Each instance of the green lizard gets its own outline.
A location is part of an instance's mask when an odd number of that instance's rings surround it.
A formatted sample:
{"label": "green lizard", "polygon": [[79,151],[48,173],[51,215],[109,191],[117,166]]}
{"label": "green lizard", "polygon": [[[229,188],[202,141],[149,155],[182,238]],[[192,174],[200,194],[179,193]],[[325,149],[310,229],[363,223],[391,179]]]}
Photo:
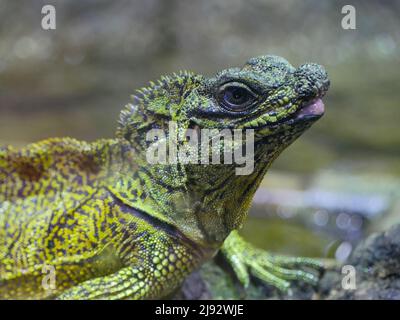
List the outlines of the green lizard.
{"label": "green lizard", "polygon": [[[275,256],[254,247],[241,238],[237,231],[244,222],[254,194],[272,161],[324,113],[324,107],[321,99],[330,85],[324,68],[315,64],[305,64],[296,69],[284,59],[276,56],[262,56],[250,59],[242,68],[227,69],[210,78],[186,72],[167,77],[142,89],[122,111],[115,138],[87,143],[68,138],[43,140],[16,151],[12,146],[0,147],[0,298],[117,299],[150,299],[168,297],[180,286],[185,277],[220,250],[232,266],[239,280],[247,287],[252,275],[283,290],[288,290],[290,280],[299,279],[313,283],[317,277],[313,273],[300,270],[301,266],[318,268],[322,265],[313,259]],[[183,136],[188,128],[196,129],[254,129],[254,171],[246,175],[235,174],[235,164],[198,164],[185,162],[149,164],[145,154],[154,142],[145,138],[150,129],[163,129],[168,136]],[[43,281],[49,266],[54,268],[55,288],[43,287]],[[182,139],[177,145],[178,149],[185,147],[189,140]],[[169,132],[169,121],[177,122],[174,132]],[[217,148],[224,146],[221,138]]]}

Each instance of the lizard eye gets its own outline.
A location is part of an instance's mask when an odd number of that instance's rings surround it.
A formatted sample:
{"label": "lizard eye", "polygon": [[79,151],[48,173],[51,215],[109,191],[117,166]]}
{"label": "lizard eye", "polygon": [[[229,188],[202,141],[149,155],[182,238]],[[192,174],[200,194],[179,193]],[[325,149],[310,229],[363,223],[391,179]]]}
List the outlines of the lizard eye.
{"label": "lizard eye", "polygon": [[220,87],[217,93],[217,99],[221,106],[229,111],[234,111],[238,112],[246,110],[250,107],[256,102],[257,98],[253,91],[245,85],[241,83],[233,82],[224,84]]}

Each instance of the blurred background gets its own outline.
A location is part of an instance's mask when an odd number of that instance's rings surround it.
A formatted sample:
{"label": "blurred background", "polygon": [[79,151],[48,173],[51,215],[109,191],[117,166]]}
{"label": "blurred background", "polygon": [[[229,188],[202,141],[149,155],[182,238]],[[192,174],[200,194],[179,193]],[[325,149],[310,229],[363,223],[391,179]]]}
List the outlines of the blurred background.
{"label": "blurred background", "polygon": [[[134,91],[162,75],[185,69],[208,75],[227,67],[242,65],[249,57],[265,54],[281,55],[295,65],[311,61],[325,65],[331,79],[331,88],[325,100],[327,109],[325,116],[275,162],[256,196],[249,221],[241,232],[255,244],[271,250],[291,254],[332,257],[343,260],[350,254],[356,243],[370,233],[400,221],[400,132],[399,128],[400,112],[400,1],[353,0],[349,1],[241,0],[190,1],[166,0],[122,0],[114,1],[96,0],[62,1],[0,0],[0,144],[12,144],[18,146],[53,136],[68,136],[88,140],[113,136],[119,112]],[[356,30],[345,30],[341,28],[342,6],[350,4],[356,8]],[[56,30],[43,30],[41,9],[47,3],[56,7]]]}

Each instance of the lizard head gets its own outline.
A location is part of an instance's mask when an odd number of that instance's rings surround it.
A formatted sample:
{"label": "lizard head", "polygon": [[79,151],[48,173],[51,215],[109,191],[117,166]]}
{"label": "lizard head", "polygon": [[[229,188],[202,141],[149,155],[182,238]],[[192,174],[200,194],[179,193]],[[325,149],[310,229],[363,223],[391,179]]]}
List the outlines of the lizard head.
{"label": "lizard head", "polygon": [[282,132],[301,131],[307,127],[323,115],[324,107],[321,99],[329,88],[329,81],[323,66],[311,63],[305,64],[296,69],[286,59],[276,56],[262,56],[250,59],[242,68],[233,68],[221,71],[214,77],[205,80],[202,86],[197,89],[202,98],[202,103],[189,112],[190,117],[201,127],[229,128],[234,129],[254,129],[256,136],[260,139]]}
{"label": "lizard head", "polygon": [[[138,153],[144,155],[154,144],[166,146],[158,155],[165,154],[157,162],[150,165],[144,161],[143,165],[154,183],[161,186],[175,208],[169,213],[178,226],[187,225],[187,233],[193,235],[190,219],[194,219],[192,225],[200,225],[202,235],[194,236],[195,239],[204,236],[210,241],[220,242],[231,230],[240,227],[250,206],[252,198],[265,173],[272,162],[283,150],[324,114],[324,106],[321,99],[328,90],[329,80],[323,67],[309,62],[296,68],[283,58],[276,56],[262,56],[248,60],[243,67],[224,70],[209,78],[185,72],[171,77],[163,77],[157,84],[151,83],[150,88],[142,89],[134,99],[134,103],[128,105],[122,113],[118,133],[119,137],[129,141]],[[252,150],[253,168],[246,174],[237,174],[235,159],[229,163],[212,163],[212,153],[216,150],[223,153],[227,144],[226,139],[220,139],[219,133],[224,130],[239,131],[243,132],[236,147],[245,147],[246,151]],[[202,134],[206,130],[215,130],[207,132],[214,139],[218,136],[217,142],[206,150],[206,155],[200,153],[205,150],[201,148],[204,138]],[[165,135],[158,135],[156,140],[148,139],[148,133],[153,130],[163,131]],[[180,150],[184,150],[185,157],[180,157]],[[199,159],[208,159],[205,165]],[[174,147],[171,152],[171,136]],[[233,138],[232,147],[237,142]],[[164,197],[162,205],[167,205]],[[173,155],[173,159],[166,159]],[[231,137],[235,137],[234,131]],[[250,137],[252,141],[246,141]]]}

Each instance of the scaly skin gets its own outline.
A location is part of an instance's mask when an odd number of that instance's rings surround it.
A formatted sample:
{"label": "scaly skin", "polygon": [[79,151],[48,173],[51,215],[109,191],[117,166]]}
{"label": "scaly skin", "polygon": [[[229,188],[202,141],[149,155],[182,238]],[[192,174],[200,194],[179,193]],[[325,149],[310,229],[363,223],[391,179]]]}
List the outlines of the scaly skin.
{"label": "scaly skin", "polygon": [[[304,113],[305,105],[314,99],[322,97],[330,84],[323,68],[314,64],[307,64],[295,69],[283,57],[263,56],[248,61],[244,67],[225,70],[210,78],[185,72],[169,77],[163,77],[159,82],[139,91],[132,104],[128,104],[122,112],[115,138],[88,143],[68,138],[47,140],[16,150],[11,147],[0,147],[0,298],[117,299],[150,299],[168,297],[176,290],[188,274],[214,255],[220,249],[231,264],[240,281],[246,286],[253,275],[286,291],[292,278],[315,282],[314,274],[292,269],[297,266],[320,267],[320,263],[311,259],[273,256],[248,244],[236,233],[245,220],[253,196],[269,166],[279,153],[305,131],[322,114]],[[183,163],[149,164],[145,154],[153,141],[146,141],[146,133],[153,128],[165,129],[168,137],[173,135],[184,136],[187,129],[255,129],[254,163],[254,171],[248,175],[236,175],[234,164],[204,165]],[[54,267],[56,274],[56,287],[50,291],[42,285],[47,265]],[[187,141],[182,139],[177,146],[178,150],[187,146]],[[177,122],[177,128],[168,127],[171,120]],[[224,147],[222,138],[217,145],[218,149]]]}

